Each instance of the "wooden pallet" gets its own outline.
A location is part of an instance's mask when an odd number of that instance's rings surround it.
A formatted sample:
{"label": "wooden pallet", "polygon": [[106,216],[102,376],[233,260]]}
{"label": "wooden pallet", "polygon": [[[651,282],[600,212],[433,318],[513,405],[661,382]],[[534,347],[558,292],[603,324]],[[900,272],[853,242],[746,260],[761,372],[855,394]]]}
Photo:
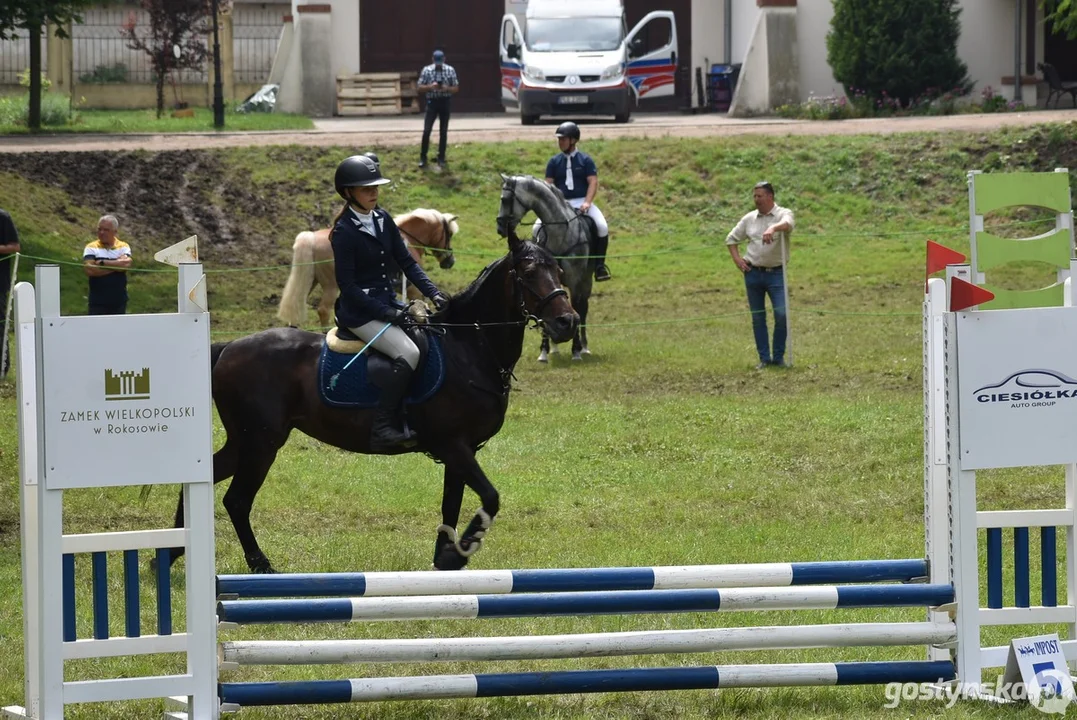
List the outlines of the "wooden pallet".
{"label": "wooden pallet", "polygon": [[368,73],[337,76],[337,115],[386,115],[418,113],[419,109],[416,73]]}

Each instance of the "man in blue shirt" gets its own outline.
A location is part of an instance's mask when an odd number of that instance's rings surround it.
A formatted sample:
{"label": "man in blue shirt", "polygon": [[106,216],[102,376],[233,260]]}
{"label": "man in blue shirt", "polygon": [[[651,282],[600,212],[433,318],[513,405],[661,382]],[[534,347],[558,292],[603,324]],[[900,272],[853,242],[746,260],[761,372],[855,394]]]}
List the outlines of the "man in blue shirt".
{"label": "man in blue shirt", "polygon": [[598,187],[597,168],[592,158],[576,148],[581,136],[579,127],[573,121],[560,124],[555,133],[561,153],[549,159],[546,170],[546,182],[557,187],[564,195],[571,205],[594,220],[596,227],[597,238],[590,254],[596,258],[595,280],[601,282],[612,278],[605,261],[608,245],[608,225],[601,211],[593,203]]}
{"label": "man in blue shirt", "polygon": [[430,137],[435,119],[439,119],[439,142],[437,162],[439,168],[443,168],[445,163],[448,121],[449,122],[451,96],[459,91],[459,82],[454,68],[444,62],[444,51],[436,50],[433,54],[433,63],[423,68],[420,74],[417,88],[419,92],[425,92],[427,101],[419,167],[426,167]]}

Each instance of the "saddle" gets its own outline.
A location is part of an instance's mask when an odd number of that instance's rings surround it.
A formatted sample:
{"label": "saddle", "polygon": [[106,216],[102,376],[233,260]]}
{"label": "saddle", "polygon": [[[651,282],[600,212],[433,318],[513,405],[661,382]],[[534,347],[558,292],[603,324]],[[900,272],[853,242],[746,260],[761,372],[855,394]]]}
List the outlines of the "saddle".
{"label": "saddle", "polygon": [[[318,386],[322,402],[333,407],[362,408],[377,408],[384,380],[391,372],[391,359],[372,348],[365,350],[366,343],[345,328],[337,327],[327,333],[318,362]],[[432,398],[442,386],[445,376],[445,365],[440,336],[414,325],[404,329],[420,350],[419,366],[413,375],[408,395],[405,399],[405,404],[419,404]],[[363,353],[353,361],[358,352]]]}
{"label": "saddle", "polygon": [[[597,225],[594,219],[588,215],[580,212],[576,210],[578,220],[584,224],[588,246],[588,255],[593,254],[594,245],[598,238],[597,231]],[[541,225],[535,234],[534,241],[542,247],[546,247],[547,240],[546,225]],[[577,245],[572,247],[579,247]]]}

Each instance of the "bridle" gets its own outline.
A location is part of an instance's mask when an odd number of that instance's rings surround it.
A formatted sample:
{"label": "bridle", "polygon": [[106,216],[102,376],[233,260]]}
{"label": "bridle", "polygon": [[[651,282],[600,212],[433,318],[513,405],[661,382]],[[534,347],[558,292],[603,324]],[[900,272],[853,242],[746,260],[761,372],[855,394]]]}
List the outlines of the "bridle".
{"label": "bridle", "polygon": [[[566,289],[560,287],[556,288],[544,296],[525,283],[522,277],[512,268],[509,273],[516,285],[516,293],[519,306],[527,322],[534,322],[534,326],[538,328],[543,327],[544,323],[540,316],[546,306],[555,299],[559,297],[568,297]],[[539,300],[533,313],[527,310],[523,291],[526,291]]]}
{"label": "bridle", "polygon": [[[510,201],[514,209],[518,201],[516,195],[516,189],[517,179],[514,177],[509,177],[504,180],[503,185],[501,199],[503,205],[506,201]],[[550,225],[568,225],[581,219],[585,216],[576,209],[573,215],[570,219],[562,221],[557,221],[543,222],[543,226]],[[504,219],[507,223],[508,219],[512,217],[511,210],[509,216],[504,218],[499,213],[498,220]],[[545,246],[545,241],[539,243]],[[525,207],[524,214],[527,211]]]}

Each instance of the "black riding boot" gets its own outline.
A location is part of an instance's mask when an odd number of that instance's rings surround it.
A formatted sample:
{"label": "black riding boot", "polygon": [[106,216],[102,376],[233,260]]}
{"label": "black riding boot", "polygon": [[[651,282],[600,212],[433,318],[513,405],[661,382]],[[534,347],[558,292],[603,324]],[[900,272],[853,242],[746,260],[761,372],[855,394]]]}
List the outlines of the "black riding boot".
{"label": "black riding boot", "polygon": [[413,371],[404,358],[397,358],[392,362],[390,375],[382,388],[379,407],[372,426],[371,435],[371,444],[373,448],[382,448],[414,445],[416,441],[415,434],[404,427],[403,412],[403,403]]}
{"label": "black riding boot", "polygon": [[611,275],[605,261],[609,240],[608,235],[596,239],[593,255],[597,257],[594,275],[596,281],[600,282],[610,280]]}

